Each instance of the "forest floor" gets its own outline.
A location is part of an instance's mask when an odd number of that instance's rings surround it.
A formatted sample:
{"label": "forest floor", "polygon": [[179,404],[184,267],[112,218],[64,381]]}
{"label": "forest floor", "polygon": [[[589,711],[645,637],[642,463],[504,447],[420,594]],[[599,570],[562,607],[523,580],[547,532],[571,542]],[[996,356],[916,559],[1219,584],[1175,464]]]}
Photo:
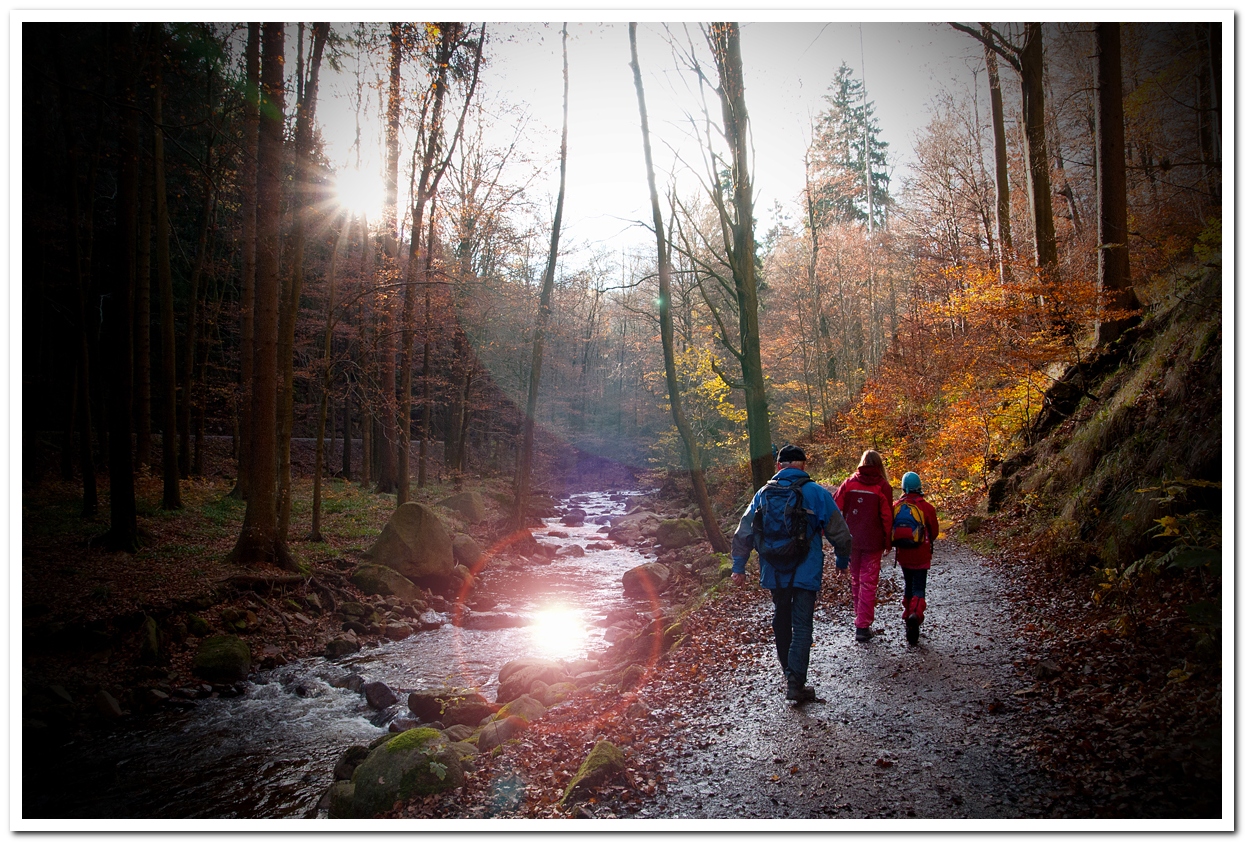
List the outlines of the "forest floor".
{"label": "forest floor", "polygon": [[[1118,610],[1088,599],[1093,583],[1073,578],[1057,589],[1035,568],[996,550],[983,556],[952,540],[938,546],[929,582],[929,612],[918,647],[908,647],[899,618],[902,580],[897,569],[885,566],[873,641],[855,643],[846,580],[829,572],[816,616],[810,676],[820,700],[796,706],[786,703],[769,627],[771,604],[752,576],[744,589],[721,584],[681,617],[685,639],[677,649],[649,664],[641,685],[629,692],[588,687],[493,755],[482,756],[463,789],[399,805],[394,817],[471,817],[834,818],[1218,818],[1222,810],[1222,678],[1218,662],[1190,658],[1179,582],[1161,583],[1137,627],[1121,627]],[[185,512],[160,512],[158,478],[139,479],[141,519],[152,541],[138,556],[101,552],[89,543],[105,520],[81,521],[75,511],[80,499],[69,484],[50,483],[23,498],[23,694],[54,684],[66,686],[80,705],[101,688],[116,695],[150,682],[131,645],[66,658],[37,647],[39,636],[60,623],[90,634],[92,625],[139,615],[154,605],[195,597],[207,583],[237,573],[226,562],[244,506],[225,497],[230,483],[220,476],[184,483]],[[326,485],[326,544],[297,541],[297,552],[316,572],[331,572],[364,531],[376,534],[393,501],[334,480]],[[585,803],[566,811],[556,805],[580,761],[600,738],[625,748],[628,772]],[[257,651],[271,645],[289,660],[313,654],[317,629],[285,631],[270,623],[251,637]],[[90,704],[83,720],[49,704],[47,725],[91,728]],[[307,505],[296,501],[293,534],[306,534]],[[176,657],[171,672],[189,672]]]}

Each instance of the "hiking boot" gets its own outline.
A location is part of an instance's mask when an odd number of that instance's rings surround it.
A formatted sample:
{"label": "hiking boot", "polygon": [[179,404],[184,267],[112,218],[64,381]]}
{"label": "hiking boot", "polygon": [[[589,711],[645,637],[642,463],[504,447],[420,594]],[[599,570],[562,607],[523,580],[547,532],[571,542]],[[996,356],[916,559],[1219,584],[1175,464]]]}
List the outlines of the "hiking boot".
{"label": "hiking boot", "polygon": [[906,620],[906,634],[907,642],[911,645],[917,645],[919,638],[920,617],[910,616]]}
{"label": "hiking boot", "polygon": [[786,700],[796,702],[797,704],[809,701],[816,700],[816,695],[813,687],[805,685],[788,684],[785,696]]}
{"label": "hiking boot", "polygon": [[867,642],[874,634],[869,626],[862,628],[856,628],[855,635],[856,642]]}

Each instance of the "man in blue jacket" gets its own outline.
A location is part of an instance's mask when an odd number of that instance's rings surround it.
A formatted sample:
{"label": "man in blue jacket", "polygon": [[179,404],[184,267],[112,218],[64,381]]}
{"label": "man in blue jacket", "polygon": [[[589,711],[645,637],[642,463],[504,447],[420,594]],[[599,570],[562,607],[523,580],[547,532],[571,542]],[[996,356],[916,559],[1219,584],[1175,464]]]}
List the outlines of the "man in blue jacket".
{"label": "man in blue jacket", "polygon": [[844,519],[829,491],[810,479],[806,471],[806,455],[800,447],[788,445],[778,452],[775,476],[755,495],[740,521],[732,542],[732,581],[739,586],[745,582],[745,564],[756,543],[754,519],[764,496],[772,488],[786,488],[803,480],[798,492],[802,495],[809,536],[807,555],[790,570],[779,571],[758,552],[761,587],[771,591],[774,606],[773,627],[777,652],[787,680],[786,699],[798,703],[816,698],[813,688],[806,684],[816,599],[822,584],[824,560],[821,536],[825,535],[834,546],[837,570],[846,571],[851,551],[851,537]]}

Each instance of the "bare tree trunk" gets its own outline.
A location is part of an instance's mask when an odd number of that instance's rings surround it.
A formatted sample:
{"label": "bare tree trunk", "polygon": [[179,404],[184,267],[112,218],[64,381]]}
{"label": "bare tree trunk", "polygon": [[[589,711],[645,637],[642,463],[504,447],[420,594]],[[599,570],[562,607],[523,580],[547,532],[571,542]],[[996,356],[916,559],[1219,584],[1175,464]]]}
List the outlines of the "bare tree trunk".
{"label": "bare tree trunk", "polygon": [[[397,386],[392,318],[392,308],[386,295],[377,345],[380,391],[378,425],[372,436],[372,445],[376,459],[376,491],[381,494],[397,491]],[[401,88],[402,36],[400,23],[391,25],[386,137],[385,204],[383,222],[385,252],[389,266],[396,270],[397,258],[397,175],[399,164],[399,135],[402,97]]]}
{"label": "bare tree trunk", "polygon": [[132,419],[133,333],[131,296],[136,274],[140,151],[138,113],[136,106],[133,70],[139,63],[132,47],[132,23],[112,24],[115,35],[115,80],[120,93],[120,127],[116,225],[120,258],[113,274],[110,292],[103,305],[102,338],[110,359],[108,376],[109,470],[110,527],[103,543],[111,549],[131,553],[138,550],[138,535],[132,452]]}
{"label": "bare tree trunk", "polygon": [[[193,385],[197,342],[200,286],[208,252],[208,236],[215,210],[215,198],[213,188],[209,179],[205,191],[203,213],[197,243],[197,253],[189,279],[190,295],[186,313],[186,326],[182,359],[182,399],[179,405],[179,468],[183,479],[189,476],[191,470],[190,455],[191,416],[194,399]],[[209,169],[211,158],[211,147],[209,143],[207,155]]]}
{"label": "bare tree trunk", "polygon": [[140,156],[140,189],[138,211],[138,232],[134,319],[134,363],[136,446],[135,465],[140,470],[145,470],[151,466],[152,443],[151,392],[151,294],[152,172],[150,166],[141,166],[143,161]]}
{"label": "bare tree trunk", "polygon": [[256,166],[259,119],[259,62],[260,24],[248,22],[248,36],[246,48],[246,80],[242,147],[239,169],[241,184],[241,221],[240,360],[240,385],[238,395],[238,423],[240,443],[238,447],[237,480],[231,495],[240,500],[248,497],[250,467],[245,455],[249,453],[251,399],[254,345],[254,305],[256,262]]}
{"label": "bare tree trunk", "polygon": [[[1098,282],[1109,307],[1129,310],[1139,306],[1131,283],[1127,220],[1127,185],[1125,169],[1124,126],[1120,34],[1120,23],[1096,23],[1095,30],[1097,53],[1097,106],[1098,246]],[[1096,345],[1101,346],[1111,343],[1138,320],[1134,317],[1117,317],[1096,324]]]}
{"label": "bare tree trunk", "polygon": [[279,273],[281,188],[283,149],[284,79],[284,24],[264,23],[262,29],[263,53],[261,75],[262,102],[259,131],[256,218],[257,222],[254,379],[252,386],[252,432],[249,457],[251,472],[246,511],[239,538],[230,556],[230,561],[247,565],[271,563],[290,570],[296,566],[278,529],[276,495],[277,441],[276,435],[277,343],[280,289]]}
{"label": "bare tree trunk", "polygon": [[565,22],[562,29],[562,48],[564,93],[563,122],[560,150],[560,174],[559,191],[553,219],[549,255],[542,281],[541,293],[533,339],[531,364],[525,416],[523,420],[521,444],[517,457],[514,497],[515,502],[514,525],[516,529],[523,529],[529,493],[539,389],[544,346],[544,334],[552,309],[552,292],[554,283],[565,194],[569,107],[569,73],[567,49],[567,30]]}
{"label": "bare tree trunk", "polygon": [[324,463],[324,436],[329,404],[329,396],[332,378],[332,345],[336,306],[335,287],[339,248],[344,236],[348,239],[350,222],[347,215],[335,240],[327,273],[328,299],[326,317],[321,401],[317,428],[315,464],[313,475],[313,493],[312,522],[309,541],[324,542],[320,529],[321,521],[321,486]]}
{"label": "bare tree trunk", "polygon": [[753,215],[753,189],[748,159],[748,117],[744,95],[743,73],[738,23],[712,23],[710,41],[719,75],[719,89],[725,134],[732,156],[732,190],[735,215],[731,225],[729,258],[734,281],[740,321],[740,349],[749,440],[749,458],[754,490],[759,490],[772,475],[773,455],[763,371],[761,366],[756,269],[756,251]]}
{"label": "bare tree trunk", "polygon": [[328,22],[313,23],[311,57],[306,84],[298,101],[295,133],[293,221],[291,236],[291,268],[279,314],[278,363],[280,368],[278,418],[278,528],[282,541],[288,540],[291,505],[291,463],[290,452],[293,427],[293,351],[296,323],[304,274],[304,252],[308,209],[311,203],[308,194],[311,190],[310,159],[315,123],[315,114],[320,64],[329,30]]}
{"label": "bare tree trunk", "polygon": [[666,381],[672,416],[685,448],[694,496],[708,540],[716,552],[729,552],[730,546],[722,533],[711,503],[703,471],[698,443],[683,411],[674,354],[674,333],[671,312],[671,266],[669,245],[666,240],[653,167],[648,117],[636,43],[636,25],[633,21],[629,26],[631,63],[639,108],[643,146],[657,248],[659,288],[658,305]]}
{"label": "bare tree trunk", "polygon": [[155,172],[156,232],[156,258],[161,310],[161,377],[163,389],[162,422],[162,459],[163,493],[162,508],[169,510],[181,509],[180,478],[178,469],[176,436],[177,432],[176,341],[172,278],[169,247],[169,227],[162,116],[163,90],[162,72],[157,58],[156,63],[153,112],[155,127],[153,146],[153,164]]}
{"label": "bare tree trunk", "polygon": [[[994,150],[996,197],[996,214],[998,234],[1000,281],[1005,284],[1011,281],[1011,263],[1014,253],[1012,241],[1010,210],[1010,187],[1007,164],[1006,128],[1004,118],[1002,94],[998,70],[997,55],[988,43],[985,47],[985,57],[990,95]],[[988,25],[983,24],[983,32],[990,38]]]}
{"label": "bare tree trunk", "polygon": [[1058,264],[1052,205],[1050,173],[1045,130],[1045,99],[1043,83],[1044,69],[1042,22],[1025,23],[1026,42],[1019,52],[1023,119],[1028,178],[1030,211],[1034,227],[1035,251],[1038,266],[1049,278],[1058,278]]}
{"label": "bare tree trunk", "polygon": [[342,477],[348,481],[352,480],[353,468],[353,462],[352,451],[353,447],[352,426],[352,403],[350,391],[347,387],[343,400],[342,435],[343,442],[342,449]]}

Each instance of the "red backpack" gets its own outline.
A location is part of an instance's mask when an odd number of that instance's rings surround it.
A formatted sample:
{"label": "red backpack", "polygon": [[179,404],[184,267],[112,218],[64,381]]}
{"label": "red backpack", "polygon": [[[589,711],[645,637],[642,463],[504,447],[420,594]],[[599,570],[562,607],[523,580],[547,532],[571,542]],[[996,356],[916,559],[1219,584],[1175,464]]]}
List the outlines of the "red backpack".
{"label": "red backpack", "polygon": [[859,487],[853,487],[844,492],[842,512],[854,541],[866,546],[875,545],[880,548],[886,545],[888,536],[885,534],[881,512],[884,505],[889,507],[890,503],[879,493]]}

